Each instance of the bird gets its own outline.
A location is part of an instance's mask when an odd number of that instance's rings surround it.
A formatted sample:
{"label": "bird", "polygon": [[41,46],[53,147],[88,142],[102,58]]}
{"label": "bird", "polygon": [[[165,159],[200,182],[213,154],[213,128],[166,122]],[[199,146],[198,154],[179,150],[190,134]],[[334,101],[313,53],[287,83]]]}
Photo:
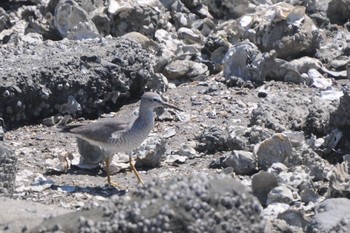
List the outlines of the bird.
{"label": "bird", "polygon": [[141,144],[148,136],[153,128],[155,123],[154,110],[158,108],[170,108],[182,111],[181,109],[164,101],[160,95],[154,92],[145,92],[141,98],[138,115],[136,119],[132,120],[128,119],[102,118],[90,124],[80,124],[66,125],[61,127],[61,131],[70,133],[88,142],[92,145],[97,146],[104,150],[107,153],[103,153],[107,176],[107,181],[109,185],[115,186],[119,186],[118,183],[111,182],[110,171],[110,164],[115,153],[124,152],[129,154],[129,163],[132,170],[135,174],[138,181],[143,185],[144,183],[135,167],[132,157],[132,151],[141,145]]}

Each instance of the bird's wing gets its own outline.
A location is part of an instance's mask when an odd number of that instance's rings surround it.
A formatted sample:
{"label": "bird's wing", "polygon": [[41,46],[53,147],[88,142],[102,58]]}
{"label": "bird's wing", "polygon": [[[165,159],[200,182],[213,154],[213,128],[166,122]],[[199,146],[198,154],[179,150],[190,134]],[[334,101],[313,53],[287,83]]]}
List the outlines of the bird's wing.
{"label": "bird's wing", "polygon": [[130,126],[131,123],[127,121],[118,120],[111,118],[103,118],[93,123],[84,125],[68,125],[61,131],[66,132],[68,132],[76,135],[76,136],[91,142],[103,143],[107,142],[110,137],[116,132],[121,132],[127,130]]}

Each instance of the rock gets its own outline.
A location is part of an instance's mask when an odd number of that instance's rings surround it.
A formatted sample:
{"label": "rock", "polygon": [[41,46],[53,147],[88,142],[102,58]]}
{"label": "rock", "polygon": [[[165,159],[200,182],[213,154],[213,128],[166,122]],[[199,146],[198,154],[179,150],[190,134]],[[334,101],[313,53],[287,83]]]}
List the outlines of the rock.
{"label": "rock", "polygon": [[149,136],[134,152],[134,157],[136,162],[135,165],[136,167],[149,168],[154,168],[159,166],[161,162],[162,156],[165,152],[165,148],[166,140],[163,139],[158,136]]}
{"label": "rock", "polygon": [[[314,104],[308,109],[309,113],[307,117],[306,118],[305,127],[306,125],[306,130],[316,135],[325,135],[329,134],[332,127],[332,116],[337,108],[340,102],[336,100],[332,101],[326,101],[318,97],[316,97]],[[338,128],[341,129],[341,127]],[[333,127],[336,128],[338,127]]]}
{"label": "rock", "polygon": [[71,153],[67,153],[66,151],[58,154],[56,158],[50,159],[46,159],[45,162],[46,170],[50,171],[54,171],[62,173],[66,173],[70,168],[72,163],[72,161],[74,158],[73,154]]}
{"label": "rock", "polygon": [[122,37],[133,41],[138,44],[141,45],[142,48],[146,49],[146,50],[154,53],[155,52],[156,52],[159,46],[153,41],[147,37],[138,32],[131,32],[124,34]]}
{"label": "rock", "polygon": [[199,157],[200,157],[200,154],[196,151],[194,147],[195,147],[195,143],[188,142],[183,144],[182,144],[178,151],[176,152],[181,156],[183,156],[187,158],[192,159]]}
{"label": "rock", "polygon": [[350,112],[349,107],[350,94],[350,90],[344,88],[343,92],[344,96],[340,97],[340,101],[338,106],[332,111],[330,115],[329,122],[330,127],[341,129],[345,128],[350,125],[350,118],[349,120]]}
{"label": "rock", "polygon": [[292,226],[285,221],[280,219],[272,219],[268,221],[267,222],[264,233],[265,232],[274,233],[286,232],[295,233],[302,233],[304,232],[303,229],[302,229],[298,227]]}
{"label": "rock", "polygon": [[314,69],[310,69],[308,72],[308,75],[311,80],[311,86],[322,89],[326,89],[332,86],[332,80],[324,78],[318,71]]}
{"label": "rock", "polygon": [[293,194],[293,193],[290,188],[286,185],[280,185],[274,188],[268,193],[266,203],[268,205],[276,202],[290,204],[294,201]]}
{"label": "rock", "polygon": [[58,31],[63,38],[66,37],[69,39],[77,40],[97,38],[101,38],[95,25],[88,15],[86,11],[82,8],[73,0],[60,0],[57,5],[55,10],[54,21],[55,26]]}
{"label": "rock", "polygon": [[[293,85],[293,94],[290,92],[286,92],[276,87],[280,85],[280,82],[270,82],[266,84],[266,88],[270,88],[270,94],[262,101],[260,101],[256,108],[252,110],[252,114],[250,120],[251,125],[259,126],[264,128],[271,129],[276,132],[281,132],[289,130],[311,132],[315,134],[320,129],[323,133],[327,132],[329,124],[328,124],[330,113],[334,108],[334,103],[328,101],[318,100],[318,98],[313,91],[309,92],[301,91],[298,87]],[[295,95],[299,96],[298,101],[295,101]]]}
{"label": "rock", "polygon": [[299,154],[298,158],[295,162],[299,164],[301,163],[310,169],[310,176],[313,176],[313,180],[316,181],[327,179],[329,173],[332,169],[332,167],[330,163],[326,160],[322,159],[318,154],[309,148],[305,148],[298,152]]}
{"label": "rock", "polygon": [[54,181],[50,179],[48,179],[41,174],[38,174],[34,179],[29,189],[32,191],[37,192],[42,192],[46,189],[52,188],[51,187],[54,183]]}
{"label": "rock", "polygon": [[300,147],[304,144],[306,143],[305,140],[304,133],[301,131],[284,131],[283,134],[287,136],[293,147]]}
{"label": "rock", "polygon": [[291,167],[280,172],[278,175],[279,182],[287,185],[294,188],[295,189],[301,189],[301,185],[306,185],[310,187],[312,187],[312,178],[313,178],[310,174],[311,172],[309,168],[303,165],[298,165],[294,166],[291,166]]}
{"label": "rock", "polygon": [[329,183],[328,196],[337,198],[338,197],[349,197],[350,193],[350,182],[349,184],[350,178],[350,174],[349,163],[345,161],[345,162],[336,165],[333,170],[329,178]]}
{"label": "rock", "polygon": [[14,232],[22,232],[32,228],[40,224],[44,218],[48,219],[56,216],[68,213],[73,211],[64,208],[52,205],[46,205],[31,201],[21,200],[17,200],[1,197],[0,200],[1,204],[0,207],[0,212],[5,213],[6,211],[6,215],[0,215],[0,227],[1,231],[5,233]]}
{"label": "rock", "polygon": [[234,172],[237,174],[242,175],[246,175],[253,174],[256,170],[256,159],[253,153],[248,151],[243,151],[235,150],[231,153],[230,153],[224,158],[223,163],[224,167],[233,167]]}
{"label": "rock", "polygon": [[308,222],[303,215],[299,212],[295,210],[288,210],[278,216],[278,218],[285,220],[288,224],[292,226],[299,227],[301,231],[303,229],[304,229]]}
{"label": "rock", "polygon": [[274,188],[278,186],[278,182],[277,177],[273,174],[264,171],[260,171],[259,173],[253,175],[252,178],[252,187],[253,193],[259,200],[262,205],[265,206],[267,205],[268,193]]}
{"label": "rock", "polygon": [[0,141],[3,141],[4,139],[4,130],[5,124],[4,126],[4,121],[1,117],[0,120]]}
{"label": "rock", "polygon": [[348,0],[332,0],[328,2],[327,16],[328,16],[331,23],[338,24],[342,24],[348,21],[349,19],[348,15],[350,14],[350,9],[348,4],[350,3]]}
{"label": "rock", "polygon": [[323,153],[326,155],[332,153],[330,152],[334,151],[339,142],[342,138],[343,137],[343,133],[342,131],[338,129],[334,129],[328,134],[324,137],[324,140],[322,145],[323,149]]}
{"label": "rock", "polygon": [[[216,176],[204,174],[197,174],[193,176],[173,178],[168,181],[164,181],[158,180],[150,182],[145,186],[130,193],[126,198],[122,197],[114,196],[111,202],[104,207],[104,211],[95,207],[89,210],[61,216],[45,221],[36,228],[32,229],[31,232],[38,232],[42,229],[47,229],[47,232],[53,232],[53,226],[59,225],[64,232],[76,232],[78,229],[86,231],[90,230],[107,232],[118,230],[123,232],[132,231],[143,231],[157,229],[161,232],[167,231],[176,232],[201,232],[205,231],[220,232],[232,232],[236,229],[247,232],[262,232],[264,225],[260,213],[260,207],[258,201],[238,181],[228,176]],[[249,224],[245,219],[249,218]],[[119,211],[112,211],[117,208]],[[82,215],[87,217],[78,217]]]}
{"label": "rock", "polygon": [[315,213],[310,224],[307,226],[306,233],[313,233],[320,232],[318,233],[335,232],[349,232],[350,228],[349,221],[350,223],[350,212],[349,208],[343,208],[350,205],[350,200],[346,198],[331,198],[327,199],[316,206]]}
{"label": "rock", "polygon": [[[3,52],[3,56],[7,58],[0,61],[0,67],[3,71],[0,81],[0,95],[4,97],[0,107],[0,111],[8,129],[25,124],[37,122],[41,119],[55,115],[68,100],[70,95],[79,103],[82,110],[77,112],[78,108],[74,107],[78,118],[82,115],[86,118],[95,118],[103,112],[109,112],[121,105],[131,96],[141,96],[146,84],[153,88],[151,80],[154,73],[151,55],[133,42],[122,38],[116,38],[99,42],[86,40],[82,42],[65,40],[58,42],[48,40],[43,43],[34,45],[24,44],[18,46],[12,51]],[[27,63],[25,59],[38,60],[35,70],[31,64]],[[28,49],[34,53],[21,54]],[[19,72],[14,72],[15,67],[20,67]],[[14,55],[14,51],[19,52],[21,56]],[[48,59],[38,59],[44,56]]]}
{"label": "rock", "polygon": [[178,37],[179,39],[183,39],[186,43],[186,44],[201,43],[202,43],[203,39],[201,36],[201,34],[197,32],[196,34],[193,30],[192,30],[188,28],[182,27],[178,29],[177,34],[178,32]]}
{"label": "rock", "polygon": [[266,53],[261,53],[258,49],[254,44],[247,41],[243,41],[232,46],[227,52],[223,60],[224,72],[224,77],[228,80],[238,78],[242,78],[245,82],[249,80],[260,84],[265,81],[266,75],[268,71],[268,63],[272,61],[276,57],[273,51]]}
{"label": "rock", "polygon": [[213,126],[200,133],[201,134],[196,137],[199,142],[196,149],[200,152],[204,152],[212,154],[218,151],[225,151],[229,150],[230,146],[229,140],[229,136],[227,131],[216,126]]}
{"label": "rock", "polygon": [[[305,52],[309,52],[318,48],[320,41],[320,34],[312,20],[306,15],[304,6],[293,6],[284,2],[282,2],[266,7],[267,8],[262,7],[251,16],[243,16],[239,19],[237,24],[238,34],[243,33],[243,38],[248,39],[252,42],[264,52],[275,50],[278,58],[284,58],[298,55]],[[249,20],[245,18],[250,17]]]}
{"label": "rock", "polygon": [[220,3],[218,2],[213,2],[208,0],[204,0],[203,3],[208,6],[209,9],[211,13],[214,17],[221,18],[236,18],[246,14],[254,12],[256,7],[250,1],[246,0],[234,1],[234,2],[227,0],[221,1]]}
{"label": "rock", "polygon": [[192,61],[184,60],[177,60],[172,62],[165,67],[163,72],[166,77],[171,80],[181,78],[188,78],[189,80],[196,81],[204,80],[209,74],[208,67],[204,64]]}
{"label": "rock", "polygon": [[288,138],[288,137],[283,134],[274,134],[271,138],[267,139],[255,146],[254,151],[254,153],[257,158],[259,167],[264,170],[266,170],[274,163],[280,162],[283,163],[286,159],[292,155],[292,146]]}
{"label": "rock", "polygon": [[[121,36],[129,32],[138,32],[152,39],[158,29],[163,29],[167,28],[168,23],[170,19],[170,14],[167,13],[164,8],[160,1],[138,1],[138,2],[130,0],[124,1],[117,1],[115,0],[110,2],[109,12],[111,12],[110,16],[111,26],[110,32],[112,36],[116,37]],[[120,5],[111,10],[112,3],[113,5],[117,4]]]}
{"label": "rock", "polygon": [[17,158],[15,155],[14,151],[2,141],[0,141],[0,195],[10,196],[13,193],[16,176],[17,168]]}

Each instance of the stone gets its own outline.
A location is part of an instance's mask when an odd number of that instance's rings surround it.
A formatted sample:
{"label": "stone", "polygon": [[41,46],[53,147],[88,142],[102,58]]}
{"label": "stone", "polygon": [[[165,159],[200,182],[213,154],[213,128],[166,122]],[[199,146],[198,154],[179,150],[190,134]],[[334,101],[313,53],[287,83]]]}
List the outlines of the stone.
{"label": "stone", "polygon": [[336,164],[330,175],[329,179],[329,183],[328,196],[337,198],[338,197],[349,197],[350,195],[350,173],[349,164],[346,160],[344,162],[340,164]]}
{"label": "stone", "polygon": [[308,72],[308,75],[311,80],[311,86],[314,87],[322,89],[326,89],[332,86],[332,81],[331,79],[327,79],[322,76],[318,71],[314,69],[310,69]]}
{"label": "stone", "polygon": [[204,80],[209,74],[208,67],[204,64],[192,61],[184,60],[176,60],[168,64],[164,69],[163,74],[170,80],[182,78],[187,78],[194,81],[195,80],[199,81],[200,80]]}
{"label": "stone", "polygon": [[223,162],[224,167],[232,167],[235,173],[241,175],[248,175],[253,174],[256,170],[256,159],[253,153],[248,151],[246,151],[234,150],[234,151],[226,156],[222,162]]}
{"label": "stone", "polygon": [[286,185],[280,185],[274,188],[268,193],[266,203],[268,205],[272,203],[278,202],[281,203],[290,204],[292,203],[294,199],[293,197],[293,193],[290,188]]}
{"label": "stone", "polygon": [[2,197],[0,199],[1,204],[0,209],[1,214],[6,212],[6,215],[0,215],[0,229],[4,232],[23,232],[24,229],[30,229],[40,224],[44,218],[49,218],[68,213],[73,211],[71,210],[53,205],[42,204],[37,202],[25,200],[16,200],[8,198]]}
{"label": "stone", "polygon": [[267,72],[267,64],[272,61],[275,57],[274,51],[267,53],[261,53],[256,45],[248,41],[244,41],[234,45],[229,49],[225,55],[224,59],[222,61],[224,69],[224,77],[228,80],[237,77],[247,81],[249,80],[260,84],[265,80]]}
{"label": "stone", "polygon": [[13,150],[7,145],[4,142],[0,141],[0,196],[10,196],[13,192],[16,178],[17,166],[17,158]]}
{"label": "stone", "polygon": [[95,25],[85,10],[78,5],[75,1],[67,0],[60,0],[57,5],[55,9],[54,20],[54,24],[57,30],[63,38],[66,37],[69,39],[78,40],[86,39],[101,38]]}
{"label": "stone", "polygon": [[267,139],[260,143],[256,145],[254,149],[254,153],[257,158],[259,167],[264,170],[266,170],[274,163],[275,163],[279,162],[284,163],[285,160],[292,155],[292,146],[288,138],[288,137],[283,134],[274,134],[271,138]]}
{"label": "stone", "polygon": [[276,176],[276,175],[264,171],[260,171],[259,173],[253,175],[252,178],[252,187],[253,193],[259,200],[262,205],[265,206],[267,205],[267,201],[269,192],[274,188],[278,186],[278,180]]}
{"label": "stone", "polygon": [[316,206],[315,210],[315,214],[312,219],[309,225],[307,226],[306,231],[308,233],[313,233],[320,232],[318,233],[335,232],[349,232],[350,228],[350,208],[343,208],[350,206],[350,200],[346,198],[331,198],[327,199]]}
{"label": "stone", "polygon": [[[135,231],[152,231],[152,229],[159,229],[159,232],[171,231],[176,233],[185,232],[195,233],[196,232],[233,232],[238,229],[245,232],[262,232],[264,227],[264,222],[261,215],[261,208],[256,198],[237,180],[227,175],[212,175],[199,173],[191,176],[174,177],[166,181],[160,179],[148,182],[145,186],[136,189],[123,198],[116,195],[103,207],[94,207],[86,210],[60,216],[46,220],[35,228],[29,232],[39,232],[43,229],[47,229],[46,232],[53,232],[54,225],[60,225],[63,232],[90,231],[93,229],[97,232],[106,231],[117,229],[122,232]],[[245,220],[249,217],[249,221]]]}
{"label": "stone", "polygon": [[346,0],[332,0],[328,2],[327,15],[328,16],[331,23],[338,24],[342,24],[348,21],[349,19],[348,15],[350,14],[350,9],[349,7],[350,1]]}
{"label": "stone", "polygon": [[135,164],[136,167],[141,168],[139,167],[146,168],[154,168],[160,166],[162,156],[165,152],[165,147],[166,141],[165,139],[158,136],[150,136],[133,152],[136,163]]}

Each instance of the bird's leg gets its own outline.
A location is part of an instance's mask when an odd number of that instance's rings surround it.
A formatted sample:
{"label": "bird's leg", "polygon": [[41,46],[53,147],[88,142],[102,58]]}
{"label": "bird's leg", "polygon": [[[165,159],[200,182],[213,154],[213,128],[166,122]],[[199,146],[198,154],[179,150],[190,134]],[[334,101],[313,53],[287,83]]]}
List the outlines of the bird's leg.
{"label": "bird's leg", "polygon": [[129,161],[130,165],[136,176],[140,184],[141,183],[143,186],[144,184],[144,183],[135,167],[135,166],[132,160],[132,153],[130,153],[129,156]]}
{"label": "bird's leg", "polygon": [[125,189],[122,186],[115,182],[112,182],[110,176],[110,157],[106,157],[108,158],[105,160],[106,165],[107,181],[109,185],[123,189]]}

